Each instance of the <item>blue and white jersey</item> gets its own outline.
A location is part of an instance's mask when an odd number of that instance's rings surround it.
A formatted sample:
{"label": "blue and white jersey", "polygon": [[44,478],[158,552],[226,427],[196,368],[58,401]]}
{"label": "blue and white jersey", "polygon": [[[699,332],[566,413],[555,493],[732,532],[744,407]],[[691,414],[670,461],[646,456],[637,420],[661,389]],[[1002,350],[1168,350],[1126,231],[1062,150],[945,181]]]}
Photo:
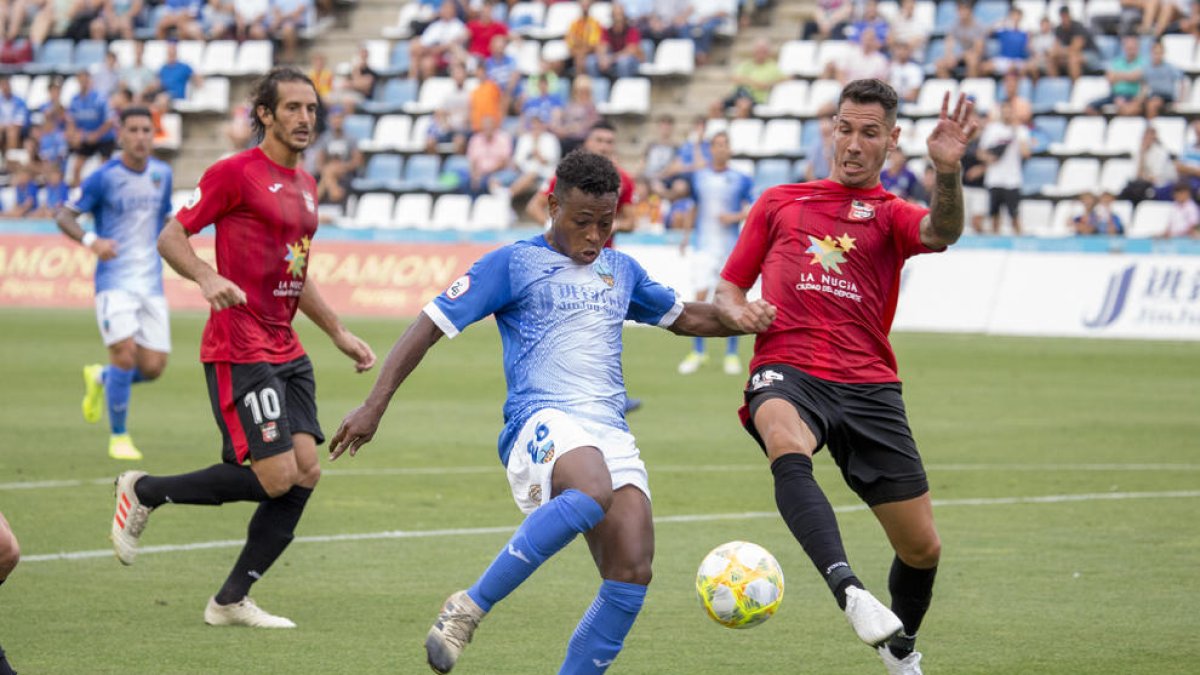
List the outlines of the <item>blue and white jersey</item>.
{"label": "blue and white jersey", "polygon": [[170,166],[152,157],[142,172],[135,172],[122,163],[121,159],[113,158],[83,181],[81,195],[67,207],[77,213],[91,213],[94,219],[94,231],[99,237],[114,239],[117,244],[117,257],[107,261],[98,261],[95,274],[95,292],[118,289],[144,295],[162,295],[162,261],[157,250],[157,238],[171,212],[172,174]]}
{"label": "blue and white jersey", "polygon": [[728,168],[722,171],[705,168],[693,173],[691,177],[691,190],[696,203],[696,217],[691,243],[695,250],[705,252],[722,261],[726,259],[736,244],[740,225],[736,223],[726,225],[721,223],[720,216],[725,213],[740,212],[745,204],[753,203],[753,180],[748,176]]}
{"label": "blue and white jersey", "polygon": [[506,464],[513,440],[530,415],[541,409],[556,408],[575,417],[628,431],[623,415],[626,396],[622,370],[622,330],[625,320],[666,327],[673,324],[684,308],[673,289],[653,281],[633,257],[605,248],[591,265],[581,265],[551,248],[542,235],[503,247],[484,256],[463,276],[423,309],[433,322],[451,339],[472,323],[494,313],[501,334],[507,394],[504,410],[505,427],[499,438],[500,460]]}

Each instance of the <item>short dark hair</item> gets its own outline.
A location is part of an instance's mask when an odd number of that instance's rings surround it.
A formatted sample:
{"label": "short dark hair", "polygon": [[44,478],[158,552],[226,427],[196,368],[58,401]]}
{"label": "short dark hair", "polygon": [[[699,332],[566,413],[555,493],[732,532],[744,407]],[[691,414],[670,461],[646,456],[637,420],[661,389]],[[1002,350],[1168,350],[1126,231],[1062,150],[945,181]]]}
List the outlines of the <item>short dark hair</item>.
{"label": "short dark hair", "polygon": [[887,120],[890,124],[894,124],[896,120],[898,103],[898,96],[893,88],[887,83],[877,79],[859,79],[848,83],[843,89],[838,99],[837,108],[839,114],[845,101],[850,101],[860,105],[864,104],[877,103],[883,108]]}
{"label": "short dark hair", "polygon": [[[252,129],[259,143],[264,139],[266,130],[257,112],[260,106],[274,112],[279,103],[279,90],[278,85],[283,82],[300,82],[308,84],[316,93],[316,86],[309,77],[297,68],[290,66],[278,66],[273,68],[265,75],[254,83],[250,96],[251,103],[250,112]],[[318,106],[320,100],[318,95]]]}
{"label": "short dark hair", "polygon": [[122,126],[129,118],[136,117],[144,117],[153,120],[152,112],[148,108],[140,106],[128,106],[119,112],[119,119]]}
{"label": "short dark hair", "polygon": [[612,161],[600,155],[581,149],[577,149],[566,156],[559,164],[556,170],[556,182],[554,193],[560,200],[573,188],[577,188],[583,192],[595,196],[600,196],[620,193],[621,179]]}
{"label": "short dark hair", "polygon": [[606,120],[602,119],[591,126],[588,131],[588,137],[593,132],[597,130],[607,130],[615,133],[616,130],[614,125]]}

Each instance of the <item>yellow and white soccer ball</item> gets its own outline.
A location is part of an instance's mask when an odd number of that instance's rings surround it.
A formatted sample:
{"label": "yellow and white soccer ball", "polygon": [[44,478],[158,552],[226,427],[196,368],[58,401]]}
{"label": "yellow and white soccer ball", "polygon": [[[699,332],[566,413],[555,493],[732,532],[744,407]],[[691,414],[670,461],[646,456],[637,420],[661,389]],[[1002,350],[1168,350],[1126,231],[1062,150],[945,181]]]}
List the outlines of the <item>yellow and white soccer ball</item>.
{"label": "yellow and white soccer ball", "polygon": [[701,563],[696,580],[696,588],[699,599],[708,616],[721,625],[737,629],[754,627],[764,622],[776,612],[783,598],[785,585],[783,572],[775,558],[762,547],[749,542],[733,541],[721,545],[711,551]]}

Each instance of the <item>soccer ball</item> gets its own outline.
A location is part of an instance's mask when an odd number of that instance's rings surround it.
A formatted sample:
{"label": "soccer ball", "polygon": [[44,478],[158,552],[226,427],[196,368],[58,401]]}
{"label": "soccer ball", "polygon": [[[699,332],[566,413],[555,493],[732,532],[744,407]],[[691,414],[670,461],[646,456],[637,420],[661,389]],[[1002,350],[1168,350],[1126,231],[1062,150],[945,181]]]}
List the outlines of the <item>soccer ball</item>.
{"label": "soccer ball", "polygon": [[762,547],[749,542],[733,541],[721,545],[711,551],[702,561],[696,578],[696,588],[699,599],[708,616],[723,626],[740,629],[754,627],[764,622],[773,615],[780,605],[784,594],[784,575],[776,559]]}

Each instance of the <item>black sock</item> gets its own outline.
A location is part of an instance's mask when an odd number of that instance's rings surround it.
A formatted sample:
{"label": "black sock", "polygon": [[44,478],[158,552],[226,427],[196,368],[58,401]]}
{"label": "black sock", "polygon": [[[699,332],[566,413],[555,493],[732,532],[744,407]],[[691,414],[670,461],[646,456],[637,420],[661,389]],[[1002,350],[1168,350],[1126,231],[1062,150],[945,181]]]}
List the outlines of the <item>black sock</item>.
{"label": "black sock", "polygon": [[833,509],[814,478],[811,458],[801,454],[791,453],[777,458],[770,467],[775,477],[777,507],[792,533],[825,579],[841,608],[845,608],[845,589],[850,586],[863,587],[848,564]]}
{"label": "black sock", "polygon": [[889,650],[898,658],[904,658],[914,650],[915,636],[930,605],[937,568],[925,569],[914,568],[906,564],[897,556],[894,560],[889,575],[889,589],[892,600],[891,608],[904,625],[904,632],[889,642]]}
{"label": "black sock", "polygon": [[250,467],[226,463],[220,463],[192,473],[161,477],[146,476],[138,480],[134,487],[138,499],[146,506],[153,508],[167,502],[182,504],[215,505],[238,501],[253,501],[262,502],[268,500],[269,496]]}
{"label": "black sock", "polygon": [[228,578],[216,596],[216,603],[226,605],[236,603],[247,595],[252,584],[264,575],[293,539],[295,529],[313,489],[294,485],[288,493],[261,503],[249,523],[247,540]]}
{"label": "black sock", "polygon": [[2,647],[0,647],[0,675],[16,675],[8,661]]}

